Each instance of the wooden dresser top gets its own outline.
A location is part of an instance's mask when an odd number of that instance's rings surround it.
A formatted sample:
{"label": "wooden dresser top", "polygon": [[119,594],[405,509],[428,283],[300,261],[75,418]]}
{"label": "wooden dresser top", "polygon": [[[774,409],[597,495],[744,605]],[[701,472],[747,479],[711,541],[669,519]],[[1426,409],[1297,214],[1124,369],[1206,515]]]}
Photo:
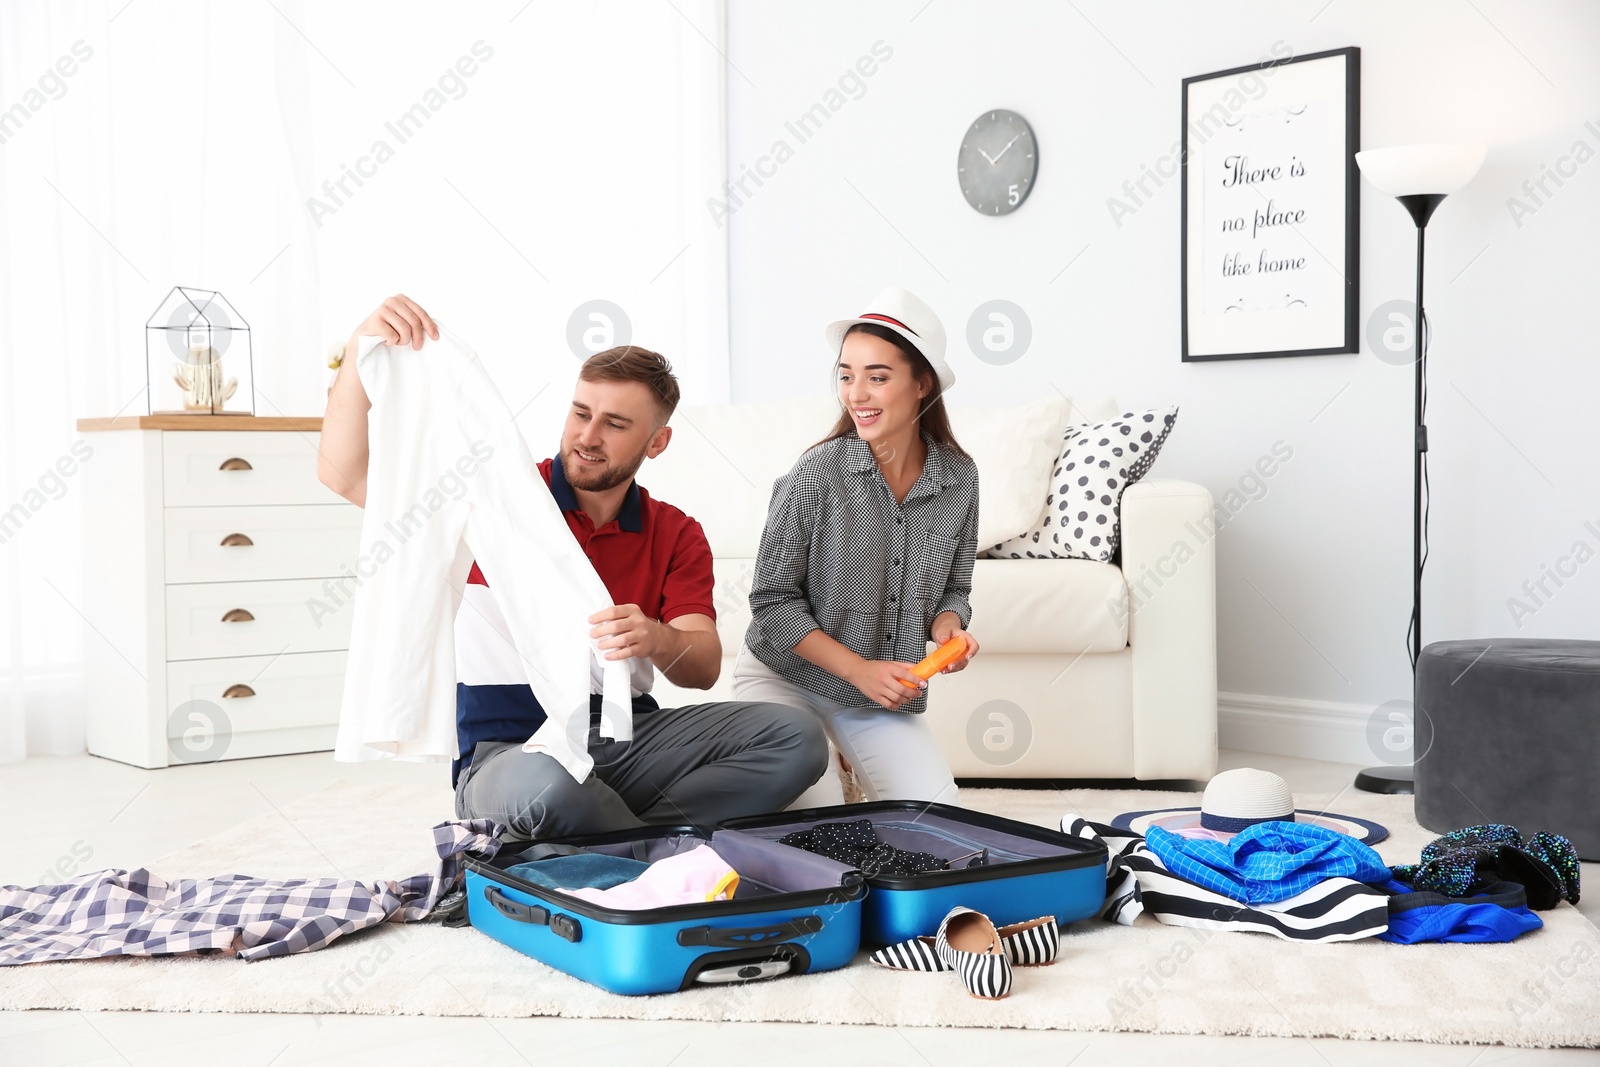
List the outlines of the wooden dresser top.
{"label": "wooden dresser top", "polygon": [[237,414],[205,415],[207,414],[172,414],[125,416],[110,418],[87,418],[78,420],[77,429],[81,432],[140,429],[147,430],[211,431],[283,431],[320,432],[323,419],[319,416],[297,417],[266,417]]}

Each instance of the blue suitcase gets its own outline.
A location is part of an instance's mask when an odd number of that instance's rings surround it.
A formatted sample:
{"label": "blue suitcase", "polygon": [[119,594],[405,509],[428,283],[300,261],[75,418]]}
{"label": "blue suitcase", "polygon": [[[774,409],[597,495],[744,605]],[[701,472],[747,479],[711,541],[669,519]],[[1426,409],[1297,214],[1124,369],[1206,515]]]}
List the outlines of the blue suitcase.
{"label": "blue suitcase", "polygon": [[720,825],[776,841],[787,834],[826,822],[870,819],[880,839],[899,848],[930,853],[957,862],[956,868],[908,876],[866,872],[870,893],[862,910],[862,939],[870,944],[887,946],[920,935],[933,935],[950,909],[960,904],[987,914],[998,927],[1052,914],[1063,924],[1094,916],[1104,901],[1108,858],[1106,847],[1055,831],[950,805],[904,801],[887,801],[786,812],[727,821]]}
{"label": "blue suitcase", "polygon": [[861,873],[824,857],[779,845],[763,836],[718,829],[708,837],[692,827],[650,827],[562,842],[589,851],[653,862],[708,842],[742,876],[732,900],[631,911],[613,910],[516,877],[504,869],[523,861],[524,853],[510,846],[492,860],[468,859],[465,879],[469,922],[477,930],[552,967],[614,993],[629,995],[661,993],[705,985],[736,983],[839,968],[850,962],[859,949],[862,901],[867,892]]}

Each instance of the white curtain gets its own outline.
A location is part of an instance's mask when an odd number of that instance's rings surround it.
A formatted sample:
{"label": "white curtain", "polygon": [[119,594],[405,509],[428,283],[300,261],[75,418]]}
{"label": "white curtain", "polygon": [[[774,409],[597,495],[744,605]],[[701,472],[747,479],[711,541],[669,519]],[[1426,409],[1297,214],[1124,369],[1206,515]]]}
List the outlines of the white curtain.
{"label": "white curtain", "polygon": [[[519,422],[535,448],[549,451],[555,397],[564,403],[577,362],[565,343],[569,316],[588,299],[607,299],[626,310],[633,340],[671,355],[693,400],[727,398],[726,242],[703,207],[723,181],[723,9],[719,0],[642,0],[552,9],[515,0],[499,5],[232,3],[173,0],[10,1],[0,6],[0,604],[0,761],[84,749],[84,643],[105,640],[81,610],[82,503],[74,476],[94,438],[74,429],[77,418],[140,412],[145,402],[143,323],[173,284],[221,290],[251,325],[258,415],[321,414],[327,351],[385,296],[404,290],[465,331],[484,353],[512,404],[539,397]],[[389,126],[421,103],[427,122],[402,143]],[[390,158],[362,163],[385,140]],[[352,168],[372,172],[359,186],[346,177]]]}

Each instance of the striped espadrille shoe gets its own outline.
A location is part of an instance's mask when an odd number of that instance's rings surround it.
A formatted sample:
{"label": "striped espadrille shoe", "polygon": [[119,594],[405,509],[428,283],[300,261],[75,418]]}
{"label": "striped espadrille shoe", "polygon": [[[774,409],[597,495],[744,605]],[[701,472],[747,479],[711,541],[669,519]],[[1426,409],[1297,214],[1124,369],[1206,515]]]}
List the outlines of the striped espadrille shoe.
{"label": "striped espadrille shoe", "polygon": [[950,969],[939,957],[936,951],[933,937],[922,936],[912,938],[894,945],[883,947],[871,953],[869,957],[870,962],[891,969],[921,972],[942,972]]}
{"label": "striped espadrille shoe", "polygon": [[1060,945],[1060,932],[1054,915],[1002,927],[998,931],[1005,954],[1013,966],[1041,966],[1053,963],[1058,956]]}
{"label": "striped espadrille shoe", "polygon": [[978,999],[997,1000],[1009,995],[1012,983],[1012,968],[993,923],[984,915],[971,909],[957,906],[944,918],[935,939],[935,949],[938,956],[949,968],[957,972],[969,994]]}
{"label": "striped espadrille shoe", "polygon": [[[1053,963],[1059,953],[1060,941],[1059,929],[1053,915],[998,928],[1002,947],[1013,966],[1041,966]],[[935,937],[921,936],[876,950],[868,957],[872,963],[891,969],[921,972],[942,972],[950,969],[939,957],[935,947]]]}

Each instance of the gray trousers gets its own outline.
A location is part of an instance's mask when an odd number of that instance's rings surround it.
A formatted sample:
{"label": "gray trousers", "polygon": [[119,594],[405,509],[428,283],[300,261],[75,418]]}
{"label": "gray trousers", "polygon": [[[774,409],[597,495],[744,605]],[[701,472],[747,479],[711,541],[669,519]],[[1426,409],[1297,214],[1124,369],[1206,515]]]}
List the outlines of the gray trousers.
{"label": "gray trousers", "polygon": [[458,818],[490,818],[508,826],[507,840],[540,840],[600,833],[652,824],[692,825],[708,831],[721,820],[782,810],[819,778],[828,765],[828,744],[823,729],[810,713],[776,703],[732,700],[634,714],[632,741],[603,740],[591,729],[589,750],[595,769],[581,785],[549,754],[523,752],[520,742],[479,742],[457,783],[455,806]]}

